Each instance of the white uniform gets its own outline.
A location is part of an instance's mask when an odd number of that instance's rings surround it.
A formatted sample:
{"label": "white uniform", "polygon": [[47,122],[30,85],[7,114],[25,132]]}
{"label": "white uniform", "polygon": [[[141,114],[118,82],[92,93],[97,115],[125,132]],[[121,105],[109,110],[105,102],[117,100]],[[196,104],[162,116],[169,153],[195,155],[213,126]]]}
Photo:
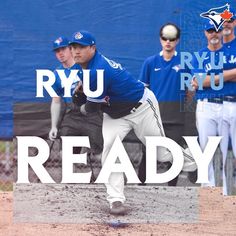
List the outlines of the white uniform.
{"label": "white uniform", "polygon": [[[145,136],[165,136],[160,116],[159,106],[154,94],[149,89],[145,88],[143,83],[133,78],[129,72],[119,64],[105,57],[97,51],[87,67],[90,69],[90,85],[92,90],[96,90],[97,80],[97,69],[104,68],[104,88],[101,96],[94,98],[87,97],[87,100],[94,103],[103,104],[102,108],[104,115],[102,130],[104,142],[102,157],[102,164],[105,161],[117,135],[122,140],[128,134],[131,129],[133,129],[137,137],[145,144]],[[124,178],[123,173],[112,173],[109,179],[109,184],[106,184],[108,197],[107,198],[110,204],[117,201],[123,202],[125,201],[124,190]],[[190,171],[194,171],[196,168],[196,162],[184,152],[185,160],[183,170]],[[172,156],[170,152],[163,148],[158,149],[158,160],[163,162],[172,161]]]}
{"label": "white uniform", "polygon": [[[164,136],[164,132],[160,116],[159,107],[158,103],[153,92],[146,88],[143,96],[141,100],[142,104],[137,108],[135,112],[129,114],[123,117],[116,119],[111,118],[108,114],[104,113],[103,126],[103,131],[104,145],[102,157],[102,162],[106,161],[106,158],[117,135],[119,136],[121,140],[128,134],[131,129],[133,129],[138,138],[145,144],[145,136]],[[124,178],[123,173],[111,173],[109,180],[109,184],[106,184],[108,197],[106,198],[110,204],[116,201],[125,202],[124,187]],[[171,153],[164,148],[158,148],[157,159],[158,161],[163,162],[170,161],[171,163],[173,159]],[[190,160],[186,149],[184,155],[185,160],[183,168],[184,171],[194,171],[196,168],[196,162]]]}
{"label": "white uniform", "polygon": [[[235,158],[236,156],[236,82],[228,82],[224,84],[227,90],[224,98],[223,107],[223,121],[222,125],[221,134],[223,137],[221,144],[221,149],[223,157],[223,194],[228,196],[225,168],[227,155],[228,151],[229,142],[231,138],[231,142],[232,148],[234,155]],[[223,45],[227,48],[225,60],[224,67],[225,70],[236,68],[236,39],[235,39],[230,42]]]}
{"label": "white uniform", "polygon": [[[206,148],[205,147],[208,141],[208,137],[211,136],[216,136],[220,135],[220,132],[222,124],[222,120],[223,104],[221,103],[208,102],[208,98],[201,100],[199,99],[197,103],[196,116],[197,127],[199,136],[199,140],[202,150]],[[202,183],[202,186],[210,186],[212,187],[216,185],[215,180],[215,175],[213,165],[213,158],[212,161],[209,163],[208,172],[209,183]]]}
{"label": "white uniform", "polygon": [[[205,87],[201,90],[199,88],[196,92],[197,105],[196,114],[197,129],[198,129],[200,145],[203,151],[208,141],[208,136],[216,136],[220,135],[220,132],[222,124],[223,102],[224,87],[219,90],[214,89],[210,87]],[[207,73],[209,76],[211,72],[215,74],[215,75],[219,74],[223,72],[223,67],[218,69],[214,69],[212,64],[219,65],[220,56],[219,56],[221,52],[224,52],[225,48],[223,47],[213,52],[206,48],[199,51],[199,54],[207,53],[203,62],[203,67],[201,70],[196,58],[193,59],[192,64],[194,68],[192,71],[192,74],[196,73],[198,74]],[[215,186],[215,177],[213,165],[213,158],[212,161],[209,163],[208,174],[209,183],[203,183],[202,186],[211,186],[211,187]],[[215,61],[211,63],[211,53],[214,53],[215,57]]]}

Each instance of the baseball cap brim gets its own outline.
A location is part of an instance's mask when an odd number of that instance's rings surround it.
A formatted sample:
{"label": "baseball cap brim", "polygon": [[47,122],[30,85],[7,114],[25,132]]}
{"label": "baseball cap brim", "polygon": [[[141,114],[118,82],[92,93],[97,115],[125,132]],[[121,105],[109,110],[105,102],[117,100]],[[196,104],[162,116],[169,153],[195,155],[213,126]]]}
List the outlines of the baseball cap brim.
{"label": "baseball cap brim", "polygon": [[[204,29],[206,31],[213,29],[216,30],[216,29],[213,23],[211,22],[207,22],[206,24],[205,22]],[[224,29],[222,27],[222,24],[217,31]]]}
{"label": "baseball cap brim", "polygon": [[69,45],[75,44],[79,44],[85,46],[89,46],[94,44],[85,43],[87,42],[82,42],[78,40],[74,40],[70,42]]}
{"label": "baseball cap brim", "polygon": [[71,41],[70,39],[70,44],[79,44],[85,46],[91,46],[96,44],[96,41],[94,37],[91,33],[87,31],[81,30],[82,31],[75,32],[73,35]]}
{"label": "baseball cap brim", "polygon": [[54,47],[52,51],[54,51],[60,48],[68,47],[70,45],[66,44],[68,45],[60,45],[56,47]]}
{"label": "baseball cap brim", "polygon": [[208,30],[214,29],[215,31],[215,27],[213,26],[210,27],[209,25],[209,27],[205,27],[206,32]]}
{"label": "baseball cap brim", "polygon": [[69,41],[66,37],[62,36],[58,37],[53,43],[53,46],[52,51],[54,51],[60,48],[66,47],[69,46]]}

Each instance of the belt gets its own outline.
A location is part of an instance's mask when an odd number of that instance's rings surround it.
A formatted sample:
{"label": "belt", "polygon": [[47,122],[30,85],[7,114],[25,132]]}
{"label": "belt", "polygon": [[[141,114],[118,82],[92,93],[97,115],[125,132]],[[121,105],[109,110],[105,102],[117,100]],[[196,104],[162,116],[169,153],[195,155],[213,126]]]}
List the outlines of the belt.
{"label": "belt", "polygon": [[203,101],[206,101],[212,103],[224,104],[223,103],[223,98],[206,98],[202,99],[199,100]]}
{"label": "belt", "polygon": [[139,108],[142,104],[143,103],[139,102],[130,110],[130,113],[132,113],[136,112],[137,108]]}
{"label": "belt", "polygon": [[236,102],[236,96],[225,96],[223,99],[224,101],[231,102]]}

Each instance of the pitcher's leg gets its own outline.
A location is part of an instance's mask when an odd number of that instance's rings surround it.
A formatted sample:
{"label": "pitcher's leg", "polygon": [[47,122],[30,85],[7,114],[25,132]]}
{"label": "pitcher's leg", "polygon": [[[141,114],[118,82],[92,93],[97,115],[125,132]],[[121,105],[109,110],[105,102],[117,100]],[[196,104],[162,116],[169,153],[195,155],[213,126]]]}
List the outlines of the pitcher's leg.
{"label": "pitcher's leg", "polygon": [[140,112],[139,119],[139,121],[134,126],[134,131],[137,137],[141,140],[144,145],[146,145],[145,136],[165,136],[165,134],[162,123],[160,115],[159,107],[158,103],[155,98],[151,100],[149,100],[144,104],[143,105],[142,109],[146,111],[144,112]]}
{"label": "pitcher's leg", "polygon": [[[139,139],[146,145],[145,140],[145,136],[161,136],[165,137],[165,135],[160,115],[158,103],[155,98],[151,100],[153,101],[148,101],[148,105],[147,103],[143,108],[144,109],[146,105],[146,109],[144,115],[143,113],[143,118],[141,114],[139,118],[142,118],[137,125],[134,126],[134,131]],[[192,171],[196,170],[197,167],[195,162],[190,153],[182,148],[182,149],[184,156],[184,163],[183,170],[186,171]],[[166,149],[167,148],[162,147],[158,147],[157,150],[157,160],[161,162],[173,162],[173,158],[171,152]]]}
{"label": "pitcher's leg", "polygon": [[[122,141],[123,139],[131,129],[130,125],[122,118],[118,119],[114,119],[110,118],[111,117],[106,114],[104,114],[102,131],[103,133],[104,144],[102,156],[102,164],[104,163],[108,155],[114,141],[117,135],[119,136]],[[105,184],[107,189],[107,195],[108,193],[107,199],[110,204],[110,206],[113,202],[118,201],[123,202],[125,201],[124,190],[124,178],[123,173],[112,173],[109,178],[109,183]]]}
{"label": "pitcher's leg", "polygon": [[[136,122],[138,123],[134,125],[134,131],[136,135],[145,146],[146,144],[145,136],[160,136],[165,137],[165,135],[160,115],[159,106],[157,101],[156,98],[151,99],[153,100],[149,100],[143,105],[142,109],[146,111],[139,114],[139,122]],[[167,149],[162,147],[158,147],[157,150],[157,159],[161,161],[161,162],[165,162],[172,161],[172,158],[173,159],[171,154]]]}

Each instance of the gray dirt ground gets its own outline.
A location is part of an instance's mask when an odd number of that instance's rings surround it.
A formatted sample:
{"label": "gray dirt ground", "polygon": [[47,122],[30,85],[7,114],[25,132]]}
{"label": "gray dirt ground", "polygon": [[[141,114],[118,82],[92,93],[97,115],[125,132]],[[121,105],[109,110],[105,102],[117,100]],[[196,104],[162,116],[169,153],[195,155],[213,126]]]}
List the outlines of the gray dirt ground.
{"label": "gray dirt ground", "polygon": [[[40,224],[36,223],[23,223],[15,222],[13,215],[13,192],[0,192],[0,235],[3,236],[69,236],[103,236],[108,235],[113,236],[155,236],[165,236],[169,235],[174,236],[191,236],[202,235],[210,236],[214,235],[221,236],[235,236],[236,220],[236,200],[235,196],[223,197],[221,188],[197,188],[198,191],[199,213],[198,223],[167,223],[149,224],[145,223],[139,224],[132,224],[124,225],[127,227],[119,227],[116,225],[98,224],[94,223],[90,224],[56,224],[50,223],[46,224],[44,223]],[[27,195],[31,195],[29,191]]]}
{"label": "gray dirt ground", "polygon": [[124,216],[116,217],[110,215],[108,209],[108,204],[105,197],[106,197],[105,187],[102,185],[93,184],[87,185],[83,184],[37,184],[16,184],[14,187],[14,209],[13,214],[14,218],[14,222],[19,223],[92,223],[101,223],[114,224],[118,221],[126,223],[197,223],[199,207],[198,206],[198,187],[175,187],[153,186],[144,186],[130,185],[125,187],[125,191],[127,198],[128,215]]}
{"label": "gray dirt ground", "polygon": [[[127,199],[126,204],[129,210],[129,215],[122,217],[116,217],[110,216],[106,199],[106,190],[104,185],[90,184],[85,185],[81,184],[59,184],[61,181],[61,171],[60,156],[58,151],[59,147],[57,143],[54,147],[53,154],[46,166],[49,173],[58,184],[40,184],[32,170],[29,175],[31,184],[14,184],[14,222],[44,223],[106,223],[111,224],[115,223],[119,220],[126,223],[195,223],[198,218],[198,194],[197,185],[190,182],[187,177],[187,174],[183,172],[179,177],[178,186],[188,186],[186,187],[168,187],[159,184],[154,186],[146,186],[128,185],[124,188]],[[140,144],[125,144],[126,149],[130,157],[137,172],[141,156],[141,148]],[[97,159],[90,160],[96,177],[101,169],[101,161]],[[73,170],[76,172],[87,172],[91,170],[90,165],[85,166],[78,166]],[[163,173],[165,166],[159,166]]]}

